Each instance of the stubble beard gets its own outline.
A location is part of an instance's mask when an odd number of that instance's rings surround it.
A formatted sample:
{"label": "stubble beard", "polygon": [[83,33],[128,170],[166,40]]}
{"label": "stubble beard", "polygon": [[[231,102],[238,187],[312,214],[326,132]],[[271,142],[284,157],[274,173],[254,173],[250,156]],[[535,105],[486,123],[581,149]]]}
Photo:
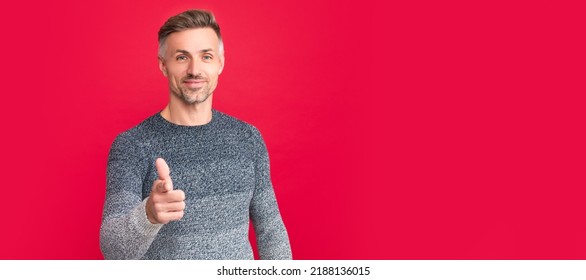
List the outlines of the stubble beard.
{"label": "stubble beard", "polygon": [[209,84],[206,83],[205,87],[195,89],[191,89],[183,87],[179,87],[179,92],[174,91],[172,92],[184,102],[189,105],[197,104],[205,102],[211,95],[212,91]]}

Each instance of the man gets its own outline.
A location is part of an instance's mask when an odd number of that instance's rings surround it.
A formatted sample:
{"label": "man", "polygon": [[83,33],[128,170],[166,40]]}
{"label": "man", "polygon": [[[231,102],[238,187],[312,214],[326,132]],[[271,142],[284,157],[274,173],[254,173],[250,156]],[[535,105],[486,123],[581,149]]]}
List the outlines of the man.
{"label": "man", "polygon": [[219,27],[211,13],[199,10],[190,10],[169,18],[159,31],[159,67],[169,84],[169,104],[160,112],[150,117],[135,127],[119,135],[112,144],[108,161],[106,198],[100,235],[101,249],[106,259],[253,259],[253,254],[248,237],[249,221],[253,221],[260,258],[265,259],[291,259],[291,252],[287,233],[281,218],[270,179],[268,155],[263,139],[257,129],[250,125],[213,109],[212,104],[213,93],[224,65],[223,45]]}

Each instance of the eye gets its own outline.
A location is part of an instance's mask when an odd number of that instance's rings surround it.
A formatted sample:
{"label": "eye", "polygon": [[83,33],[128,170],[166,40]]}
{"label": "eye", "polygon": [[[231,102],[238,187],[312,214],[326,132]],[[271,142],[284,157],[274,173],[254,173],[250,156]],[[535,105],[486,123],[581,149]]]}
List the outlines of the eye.
{"label": "eye", "polygon": [[188,57],[184,55],[180,55],[176,57],[176,60],[179,61],[184,61],[188,59]]}
{"label": "eye", "polygon": [[208,54],[204,54],[202,58],[203,60],[208,61],[213,59],[213,56]]}

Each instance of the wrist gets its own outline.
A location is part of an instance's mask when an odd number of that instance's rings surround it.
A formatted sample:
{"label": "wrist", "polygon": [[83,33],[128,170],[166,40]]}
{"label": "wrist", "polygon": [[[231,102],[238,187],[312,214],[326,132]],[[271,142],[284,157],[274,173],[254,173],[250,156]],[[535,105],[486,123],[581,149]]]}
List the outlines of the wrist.
{"label": "wrist", "polygon": [[151,210],[152,207],[150,207],[148,206],[152,204],[148,203],[150,202],[150,197],[146,199],[148,200],[147,203],[145,205],[145,211],[147,219],[150,223],[154,225],[159,224],[159,223],[154,217],[154,215],[152,211]]}

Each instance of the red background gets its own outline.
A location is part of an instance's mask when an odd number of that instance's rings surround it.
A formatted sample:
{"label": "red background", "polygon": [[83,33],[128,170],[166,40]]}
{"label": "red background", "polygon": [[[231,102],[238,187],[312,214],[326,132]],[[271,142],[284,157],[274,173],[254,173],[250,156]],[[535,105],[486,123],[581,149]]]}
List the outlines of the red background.
{"label": "red background", "polygon": [[296,259],[586,259],[585,158],[585,8],[576,1],[356,1],[144,1],[128,2],[109,0],[92,3],[85,1],[3,2],[0,14],[2,33],[2,185],[0,209],[0,259],[100,259],[99,229],[105,189],[105,173],[108,150],[115,136],[163,108],[169,95],[165,79],[157,69],[157,30],[168,17],[189,8],[212,9],[221,25],[226,48],[226,65],[215,94],[214,107],[256,125],[264,135],[270,154],[273,181]]}

